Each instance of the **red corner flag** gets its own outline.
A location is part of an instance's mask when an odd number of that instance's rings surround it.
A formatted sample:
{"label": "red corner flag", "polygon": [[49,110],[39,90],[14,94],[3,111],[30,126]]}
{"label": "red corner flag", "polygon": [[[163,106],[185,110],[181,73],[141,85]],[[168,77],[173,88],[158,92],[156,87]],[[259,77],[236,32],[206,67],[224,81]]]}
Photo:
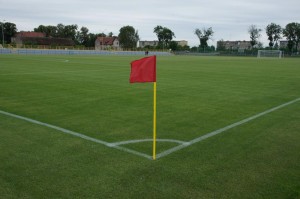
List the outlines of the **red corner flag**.
{"label": "red corner flag", "polygon": [[132,61],[131,64],[130,83],[140,82],[138,83],[149,82],[156,82],[156,56],[150,56],[138,60]]}

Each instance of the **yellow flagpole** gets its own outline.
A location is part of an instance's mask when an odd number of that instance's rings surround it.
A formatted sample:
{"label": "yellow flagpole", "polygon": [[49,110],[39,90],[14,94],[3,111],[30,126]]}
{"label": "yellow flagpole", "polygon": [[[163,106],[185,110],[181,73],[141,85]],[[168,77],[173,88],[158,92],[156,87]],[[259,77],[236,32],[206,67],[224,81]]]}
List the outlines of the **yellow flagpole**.
{"label": "yellow flagpole", "polygon": [[156,83],[155,81],[153,85],[154,85],[153,89],[154,87],[153,102],[153,160],[157,159],[156,158]]}

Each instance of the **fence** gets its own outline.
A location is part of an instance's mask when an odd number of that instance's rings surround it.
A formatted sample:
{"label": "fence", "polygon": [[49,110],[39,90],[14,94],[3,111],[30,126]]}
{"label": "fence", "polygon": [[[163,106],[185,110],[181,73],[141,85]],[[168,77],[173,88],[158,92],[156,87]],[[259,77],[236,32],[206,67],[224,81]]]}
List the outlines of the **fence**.
{"label": "fence", "polygon": [[[86,50],[60,50],[32,49],[8,49],[2,48],[4,49],[0,49],[0,54],[16,54],[43,55],[124,55],[122,56],[131,55],[143,55],[146,53],[143,51],[106,51]],[[162,52],[152,51],[148,53],[150,54],[148,55],[158,55],[167,56],[172,55],[171,53],[167,52]]]}

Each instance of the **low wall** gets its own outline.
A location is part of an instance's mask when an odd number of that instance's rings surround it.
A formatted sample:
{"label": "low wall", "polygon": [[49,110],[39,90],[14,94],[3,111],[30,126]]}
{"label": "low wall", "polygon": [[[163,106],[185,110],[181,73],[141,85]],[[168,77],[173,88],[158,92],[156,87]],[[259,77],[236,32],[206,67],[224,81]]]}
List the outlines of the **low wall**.
{"label": "low wall", "polygon": [[[51,50],[45,49],[47,50],[33,49],[8,49],[2,48],[4,49],[0,49],[0,54],[21,54],[40,55],[143,55],[146,53],[142,51],[106,51],[86,50]],[[152,51],[154,52],[149,52],[148,56],[149,55],[160,55],[167,56],[172,55],[171,53],[167,52],[158,52]]]}

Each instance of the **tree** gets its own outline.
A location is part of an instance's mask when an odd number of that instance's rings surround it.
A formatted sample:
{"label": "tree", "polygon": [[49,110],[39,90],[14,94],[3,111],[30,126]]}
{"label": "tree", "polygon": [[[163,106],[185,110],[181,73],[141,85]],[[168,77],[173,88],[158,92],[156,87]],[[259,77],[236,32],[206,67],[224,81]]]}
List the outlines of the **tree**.
{"label": "tree", "polygon": [[108,35],[108,37],[113,37],[113,32],[109,32]]}
{"label": "tree", "polygon": [[177,42],[176,41],[172,41],[169,43],[169,47],[172,51],[176,51],[180,48]]}
{"label": "tree", "polygon": [[34,32],[39,32],[47,34],[46,35],[46,36],[50,36],[46,33],[48,33],[47,27],[43,25],[40,25],[36,28],[34,28]]}
{"label": "tree", "polygon": [[64,30],[65,26],[64,25],[60,23],[60,24],[57,25],[57,37],[64,38],[65,37]]}
{"label": "tree", "polygon": [[277,43],[280,38],[281,38],[282,30],[281,26],[274,23],[269,24],[266,28],[266,33],[268,37],[269,42],[270,40],[269,45],[272,49],[274,45],[275,43],[275,46],[278,46],[278,43]]}
{"label": "tree", "polygon": [[255,26],[257,25],[251,25],[248,30],[248,32],[250,35],[250,43],[252,47],[253,48],[257,43],[258,45],[258,40],[261,35],[260,32],[263,31]]}
{"label": "tree", "polygon": [[76,37],[77,30],[78,26],[76,24],[70,25],[66,25],[66,26],[60,23],[60,24],[57,25],[57,36],[61,38],[70,38],[75,41]]}
{"label": "tree", "polygon": [[36,28],[34,28],[34,32],[41,32],[46,34],[46,37],[53,37],[66,38],[70,38],[74,41],[76,41],[77,34],[78,34],[77,30],[78,26],[76,24],[70,25],[64,25],[60,23],[56,26],[52,26],[50,25],[46,26],[44,25],[40,25]]}
{"label": "tree", "polygon": [[161,25],[159,25],[155,27],[153,32],[156,34],[159,42],[159,45],[163,47],[164,48],[165,46],[169,46],[170,41],[172,41],[173,37],[175,37],[174,31],[173,33],[169,28],[160,26]]}
{"label": "tree", "polygon": [[288,47],[291,52],[294,46],[296,51],[298,50],[298,46],[300,41],[300,24],[295,22],[293,22],[288,24],[287,24],[284,30],[283,31],[283,35],[287,38],[288,42]]}
{"label": "tree", "polygon": [[74,42],[76,39],[76,35],[78,26],[75,24],[71,25],[66,25],[64,28],[64,38],[71,38]]}
{"label": "tree", "polygon": [[76,41],[78,44],[85,45],[86,47],[89,38],[88,33],[89,32],[88,28],[84,27],[83,26],[80,30],[80,31],[77,32],[76,37]]}
{"label": "tree", "polygon": [[194,33],[196,34],[199,39],[200,43],[200,47],[204,50],[204,49],[209,46],[208,45],[207,41],[211,39],[214,33],[212,29],[212,27],[211,27],[207,29],[203,28],[201,32],[201,30],[197,28]]}
{"label": "tree", "polygon": [[91,33],[89,33],[88,36],[88,38],[85,45],[87,47],[94,47],[95,45],[95,41],[99,35]]}
{"label": "tree", "polygon": [[57,37],[57,27],[55,26],[47,25],[49,26],[39,25],[38,28],[34,28],[34,32],[41,32],[46,34],[46,37]]}
{"label": "tree", "polygon": [[225,51],[226,49],[226,43],[222,38],[221,40],[217,42],[217,51]]}
{"label": "tree", "polygon": [[[15,24],[13,23],[8,22],[2,23],[0,21],[1,39],[0,37],[1,41],[1,45],[3,42],[3,38],[2,31],[4,35],[4,43],[6,43],[6,44],[11,42],[11,37],[12,37],[17,33],[17,29]],[[2,29],[3,26],[3,31]]]}
{"label": "tree", "polygon": [[190,51],[193,52],[197,52],[198,51],[198,47],[194,46],[190,48]]}
{"label": "tree", "polygon": [[119,35],[118,35],[120,46],[123,48],[130,48],[128,49],[136,48],[137,44],[137,43],[139,39],[138,31],[135,31],[134,27],[130,26],[123,26],[119,31]]}

